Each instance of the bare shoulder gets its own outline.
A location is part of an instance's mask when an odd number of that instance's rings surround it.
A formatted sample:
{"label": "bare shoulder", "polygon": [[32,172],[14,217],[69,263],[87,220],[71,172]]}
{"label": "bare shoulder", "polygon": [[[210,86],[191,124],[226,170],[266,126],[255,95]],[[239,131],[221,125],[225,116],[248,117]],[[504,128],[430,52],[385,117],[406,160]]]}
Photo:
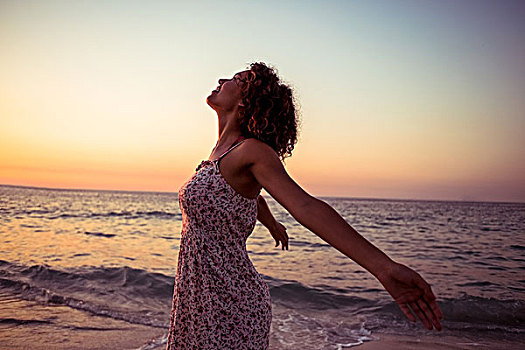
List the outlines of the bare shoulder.
{"label": "bare shoulder", "polygon": [[263,142],[253,139],[245,140],[245,154],[250,163],[249,171],[257,183],[262,187],[276,200],[293,215],[298,215],[298,208],[301,208],[308,203],[312,202],[313,198],[296,183],[289,175],[286,170],[277,153],[269,146]]}
{"label": "bare shoulder", "polygon": [[245,140],[243,144],[244,155],[247,161],[251,165],[262,162],[274,162],[276,161],[280,163],[280,160],[275,150],[265,143],[261,141],[254,138],[250,138]]}

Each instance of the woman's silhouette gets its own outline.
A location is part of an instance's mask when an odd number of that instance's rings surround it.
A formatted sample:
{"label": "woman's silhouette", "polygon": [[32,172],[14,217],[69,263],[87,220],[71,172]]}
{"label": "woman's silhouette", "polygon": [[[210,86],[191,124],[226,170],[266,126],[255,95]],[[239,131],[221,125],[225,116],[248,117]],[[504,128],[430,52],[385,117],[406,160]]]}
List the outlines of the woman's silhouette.
{"label": "woman's silhouette", "polygon": [[257,219],[267,227],[278,244],[282,242],[282,249],[289,246],[285,227],[275,220],[259,191],[263,188],[301,224],[373,274],[391,295],[409,320],[416,321],[416,316],[430,330],[434,328],[441,330],[440,320],[443,316],[429,285],[419,274],[406,266],[395,262],[358,233],[328,204],[311,196],[290,178],[282,164],[285,157],[290,156],[296,142],[297,132],[296,113],[290,88],[281,82],[273,69],[262,63],[252,63],[250,69],[238,73],[229,79],[220,79],[218,87],[207,97],[207,104],[217,112],[219,127],[218,140],[208,160],[202,161],[195,173],[179,190],[179,199],[183,220],[167,349],[268,349],[271,318],[271,303],[268,287],[249,260],[245,244],[254,227]]}

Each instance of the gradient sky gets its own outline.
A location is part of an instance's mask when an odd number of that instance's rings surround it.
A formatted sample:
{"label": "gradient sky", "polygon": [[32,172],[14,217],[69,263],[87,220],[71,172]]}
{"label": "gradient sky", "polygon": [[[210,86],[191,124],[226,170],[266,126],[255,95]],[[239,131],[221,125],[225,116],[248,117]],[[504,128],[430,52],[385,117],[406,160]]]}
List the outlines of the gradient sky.
{"label": "gradient sky", "polygon": [[284,164],[292,177],[312,195],[359,197],[499,201],[525,201],[525,1],[221,1],[205,2],[173,1],[0,1],[0,183],[48,187],[128,190],[177,191],[202,159],[207,159],[217,139],[217,117],[204,101],[220,77],[229,77],[255,60],[275,65],[283,79],[294,87],[302,118],[301,136],[292,157]]}

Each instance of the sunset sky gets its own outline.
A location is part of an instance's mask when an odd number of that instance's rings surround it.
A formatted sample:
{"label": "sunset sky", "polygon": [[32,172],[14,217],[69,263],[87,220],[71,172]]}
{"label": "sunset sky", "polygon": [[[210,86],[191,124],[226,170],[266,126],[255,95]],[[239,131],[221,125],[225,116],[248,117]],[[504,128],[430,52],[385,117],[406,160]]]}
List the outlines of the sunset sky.
{"label": "sunset sky", "polygon": [[298,145],[285,165],[291,176],[313,196],[500,201],[525,201],[525,1],[179,1],[0,1],[0,184],[71,188],[160,191],[176,192],[191,175],[202,159],[207,159],[217,139],[217,117],[204,101],[221,77],[229,77],[256,60],[276,66],[282,79],[293,86],[300,108],[302,124]]}

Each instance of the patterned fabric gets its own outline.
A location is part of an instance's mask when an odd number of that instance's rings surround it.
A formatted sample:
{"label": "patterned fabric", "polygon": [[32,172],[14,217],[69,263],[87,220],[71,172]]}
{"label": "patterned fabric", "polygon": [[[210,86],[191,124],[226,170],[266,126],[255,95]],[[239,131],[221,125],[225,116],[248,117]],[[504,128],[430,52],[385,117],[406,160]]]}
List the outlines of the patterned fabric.
{"label": "patterned fabric", "polygon": [[246,249],[246,241],[255,227],[257,215],[257,200],[244,197],[235,191],[222,176],[219,170],[219,160],[243,141],[233,146],[216,160],[206,160],[201,162],[193,176],[179,189],[179,203],[182,213],[182,228],[171,315],[167,350],[210,349],[268,349],[271,320],[271,301],[268,287],[251,262]]}

